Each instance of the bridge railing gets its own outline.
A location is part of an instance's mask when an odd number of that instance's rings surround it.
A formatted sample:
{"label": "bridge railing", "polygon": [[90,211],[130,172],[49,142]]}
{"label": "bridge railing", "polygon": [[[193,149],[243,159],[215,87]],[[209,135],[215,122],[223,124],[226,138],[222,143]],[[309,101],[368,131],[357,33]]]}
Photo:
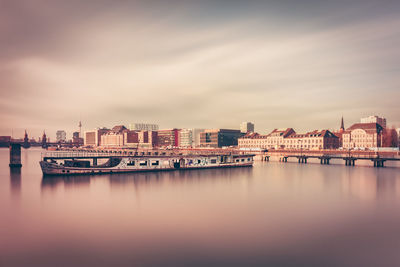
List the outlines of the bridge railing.
{"label": "bridge railing", "polygon": [[377,158],[396,159],[400,159],[400,156],[398,152],[376,151],[356,151],[334,150],[326,150],[322,151],[306,150],[270,150],[265,154],[273,155],[286,156],[299,157],[303,156],[304,157],[310,156],[311,157],[328,157],[332,158],[339,157],[344,158],[348,157],[364,159],[362,158]]}

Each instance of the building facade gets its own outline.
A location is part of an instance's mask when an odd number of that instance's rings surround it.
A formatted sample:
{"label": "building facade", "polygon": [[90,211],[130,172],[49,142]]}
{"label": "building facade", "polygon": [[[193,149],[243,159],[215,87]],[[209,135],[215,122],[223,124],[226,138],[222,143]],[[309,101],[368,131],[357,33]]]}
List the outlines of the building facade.
{"label": "building facade", "polygon": [[65,142],[66,140],[66,132],[63,130],[58,130],[56,133],[56,141],[59,142]]}
{"label": "building facade", "polygon": [[267,136],[266,140],[267,144],[267,148],[270,149],[272,148],[277,149],[284,148],[285,144],[284,139],[291,135],[296,133],[293,128],[283,128],[279,129],[275,129],[270,133]]}
{"label": "building facade", "polygon": [[384,128],[388,127],[386,125],[386,118],[381,117],[374,115],[373,116],[365,117],[366,118],[361,118],[360,122],[363,123],[376,123]]}
{"label": "building facade", "polygon": [[200,133],[205,131],[202,129],[190,128],[192,129],[181,129],[179,133],[179,147],[185,148],[189,148],[189,147],[193,148],[201,146],[200,145]]}
{"label": "building facade", "polygon": [[244,149],[259,150],[268,149],[268,144],[267,140],[268,135],[263,135],[256,133],[252,133],[250,132],[238,139],[238,148],[240,149]]}
{"label": "building facade", "polygon": [[159,130],[159,126],[157,124],[141,123],[133,123],[129,125],[129,130],[140,131],[157,131]]}
{"label": "building facade", "polygon": [[160,147],[178,147],[179,145],[179,135],[180,129],[177,129],[173,128],[175,129],[159,130],[157,132],[157,145]]}
{"label": "building facade", "polygon": [[193,130],[191,129],[181,129],[181,130],[179,133],[179,147],[186,148],[193,147]]}
{"label": "building facade", "polygon": [[97,128],[97,129],[90,131],[86,131],[84,134],[84,145],[86,146],[90,146],[94,147],[97,146],[101,146],[101,136],[110,132],[110,129],[104,128]]}
{"label": "building facade", "polygon": [[343,148],[349,149],[356,148],[372,148],[381,147],[382,141],[383,136],[382,135],[383,128],[380,124],[376,123],[357,123],[354,124],[344,132],[342,137],[343,139]]}
{"label": "building facade", "polygon": [[284,148],[287,149],[297,149],[295,150],[302,149],[309,150],[332,149],[338,149],[340,145],[340,141],[338,136],[328,130],[317,130],[303,134],[293,134],[284,138]]}
{"label": "building facade", "polygon": [[251,122],[242,122],[240,125],[240,131],[243,133],[254,132],[254,124]]}
{"label": "building facade", "polygon": [[238,140],[242,135],[243,134],[239,131],[241,130],[223,129],[209,129],[202,132],[200,134],[200,147],[208,147],[215,148],[227,146],[237,146],[238,144]]}
{"label": "building facade", "polygon": [[101,136],[101,146],[104,147],[120,147],[124,146],[124,133],[120,133],[110,132],[109,133],[102,135]]}

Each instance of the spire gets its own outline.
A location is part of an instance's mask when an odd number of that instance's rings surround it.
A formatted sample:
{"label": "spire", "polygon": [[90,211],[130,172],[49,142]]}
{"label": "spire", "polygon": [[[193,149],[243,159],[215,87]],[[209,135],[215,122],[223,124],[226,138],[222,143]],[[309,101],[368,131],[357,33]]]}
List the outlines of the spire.
{"label": "spire", "polygon": [[82,127],[81,118],[78,125],[79,129],[79,137],[81,137],[81,135],[82,137],[81,132]]}
{"label": "spire", "polygon": [[341,121],[341,125],[340,130],[344,130],[344,120],[342,115]]}

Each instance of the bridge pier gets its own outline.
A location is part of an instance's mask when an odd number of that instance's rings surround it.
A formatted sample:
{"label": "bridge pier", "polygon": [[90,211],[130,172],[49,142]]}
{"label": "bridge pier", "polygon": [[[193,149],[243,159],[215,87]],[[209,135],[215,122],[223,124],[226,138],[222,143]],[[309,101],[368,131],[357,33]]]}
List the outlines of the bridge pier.
{"label": "bridge pier", "polygon": [[330,164],[330,158],[321,158],[321,164],[328,165]]}
{"label": "bridge pier", "polygon": [[298,157],[298,163],[302,163],[306,164],[307,162],[307,157],[301,156],[302,157]]}
{"label": "bridge pier", "polygon": [[374,160],[374,167],[384,167],[384,164],[385,160]]}
{"label": "bridge pier", "polygon": [[9,167],[22,167],[21,160],[21,144],[10,144],[10,160]]}

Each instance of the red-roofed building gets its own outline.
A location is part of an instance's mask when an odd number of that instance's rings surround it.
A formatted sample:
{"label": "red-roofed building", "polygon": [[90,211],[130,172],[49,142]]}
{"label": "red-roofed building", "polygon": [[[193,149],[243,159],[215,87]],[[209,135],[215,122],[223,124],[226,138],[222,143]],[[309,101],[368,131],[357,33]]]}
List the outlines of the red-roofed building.
{"label": "red-roofed building", "polygon": [[334,134],[328,130],[317,130],[303,134],[293,134],[284,139],[285,144],[284,145],[286,149],[308,149],[312,150],[325,149],[337,149],[339,146],[339,138]]}
{"label": "red-roofed building", "polygon": [[382,143],[382,137],[383,128],[380,124],[376,123],[356,123],[347,129],[343,134],[343,147],[348,149],[353,148],[372,148],[381,147]]}

